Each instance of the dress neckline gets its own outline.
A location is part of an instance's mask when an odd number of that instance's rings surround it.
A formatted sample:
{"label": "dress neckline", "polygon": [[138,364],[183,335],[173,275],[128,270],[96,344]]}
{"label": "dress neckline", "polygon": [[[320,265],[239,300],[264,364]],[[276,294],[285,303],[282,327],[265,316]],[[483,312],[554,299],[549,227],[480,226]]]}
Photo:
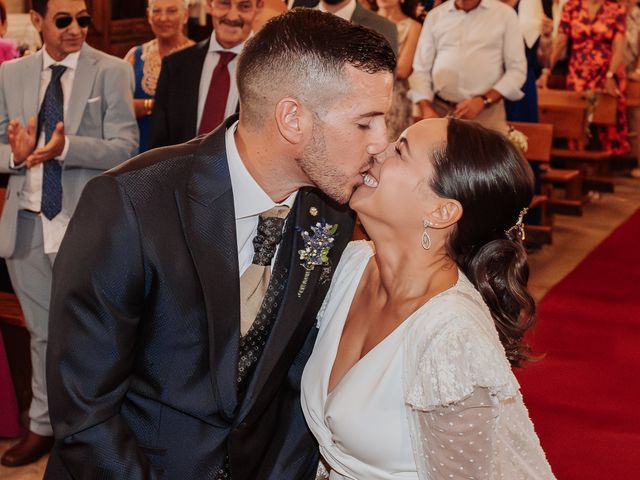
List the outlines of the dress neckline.
{"label": "dress neckline", "polygon": [[351,307],[362,278],[364,271],[375,254],[374,246],[370,242],[366,242],[369,250],[368,254],[357,270],[357,276],[354,282],[350,285],[351,290],[347,298],[350,298],[348,308],[345,310],[340,323],[333,326],[339,330],[339,335],[335,336],[334,342],[331,346],[332,356],[331,354],[330,368],[324,382],[322,389],[325,403],[332,395],[344,382],[347,377],[360,365],[376,352],[381,349],[383,344],[385,344],[408,324],[409,320],[425,308],[430,302],[460,285],[463,278],[466,278],[458,267],[458,278],[455,284],[451,287],[433,296],[403,320],[386,336],[350,367],[329,392],[329,383],[335,364],[340,342]]}

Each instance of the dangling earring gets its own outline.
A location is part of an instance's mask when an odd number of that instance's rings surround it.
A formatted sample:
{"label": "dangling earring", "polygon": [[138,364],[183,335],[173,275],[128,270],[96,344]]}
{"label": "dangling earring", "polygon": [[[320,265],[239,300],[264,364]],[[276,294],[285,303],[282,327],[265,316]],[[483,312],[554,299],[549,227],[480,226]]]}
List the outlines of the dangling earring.
{"label": "dangling earring", "polygon": [[429,220],[424,220],[423,223],[424,230],[423,231],[421,239],[421,245],[424,250],[429,250],[431,247],[431,239],[429,235],[427,230],[430,225],[431,227],[431,221]]}

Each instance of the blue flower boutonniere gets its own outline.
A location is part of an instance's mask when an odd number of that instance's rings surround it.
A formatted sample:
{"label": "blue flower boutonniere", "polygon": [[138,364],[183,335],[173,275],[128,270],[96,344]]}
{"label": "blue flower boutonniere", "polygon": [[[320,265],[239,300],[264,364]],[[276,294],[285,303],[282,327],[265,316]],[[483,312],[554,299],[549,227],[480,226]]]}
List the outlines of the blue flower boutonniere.
{"label": "blue flower boutonniere", "polygon": [[301,261],[301,265],[305,270],[305,275],[297,293],[297,297],[301,297],[307,285],[311,273],[317,265],[324,267],[323,271],[323,275],[330,273],[329,256],[329,250],[334,246],[335,235],[338,228],[338,224],[330,224],[324,221],[320,221],[310,228],[312,232],[311,235],[307,230],[301,233],[305,248],[297,251]]}

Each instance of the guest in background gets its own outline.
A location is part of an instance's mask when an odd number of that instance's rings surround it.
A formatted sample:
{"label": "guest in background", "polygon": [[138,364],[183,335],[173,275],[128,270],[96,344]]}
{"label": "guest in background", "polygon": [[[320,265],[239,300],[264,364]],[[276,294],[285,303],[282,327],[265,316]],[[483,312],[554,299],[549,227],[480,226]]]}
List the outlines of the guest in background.
{"label": "guest in background", "polygon": [[[639,54],[640,36],[640,9],[634,0],[626,0],[627,10],[624,55],[624,62],[628,80],[636,82],[640,82],[640,58]],[[640,143],[637,138],[640,133],[640,107],[630,105],[627,109],[629,135],[630,149],[632,156],[636,158],[637,166],[631,170],[630,175],[635,178],[640,178]]]}
{"label": "guest in background", "polygon": [[538,64],[537,55],[541,34],[550,35],[553,27],[551,18],[545,17],[541,0],[503,0],[505,4],[514,8],[517,13],[525,46],[525,53],[527,61],[527,76],[523,88],[524,97],[518,101],[505,100],[505,105],[507,120],[525,122],[538,122],[538,108],[536,80],[540,73]]}
{"label": "guest in background", "polygon": [[186,142],[200,134],[209,133],[227,117],[238,111],[238,92],[235,75],[238,55],[252,31],[254,21],[262,6],[262,0],[208,0],[207,4],[212,17],[214,28],[210,38],[164,58],[157,86],[154,106],[151,119],[150,148]]}
{"label": "guest in background", "polygon": [[150,116],[152,112],[156,88],[163,58],[173,52],[190,46],[195,43],[184,35],[184,30],[188,17],[186,0],[149,0],[147,11],[148,21],[155,36],[154,39],[142,45],[132,48],[124,58],[133,66],[136,84],[134,96],[134,106],[140,134],[140,152],[148,151],[151,120]]}
{"label": "guest in background", "polygon": [[525,81],[527,64],[517,16],[513,9],[497,0],[449,0],[429,12],[420,36],[413,66],[414,71],[410,80],[412,101],[420,104],[422,118],[430,118],[448,115],[476,121],[487,127],[506,133],[507,129],[505,109],[502,99],[519,100],[524,96],[521,88]]}
{"label": "guest in background", "polygon": [[30,336],[33,398],[29,410],[29,428],[20,442],[4,453],[1,464],[12,467],[31,463],[47,452],[53,443],[45,376],[49,326],[49,306],[53,268],[58,249],[83,189],[90,179],[128,159],[138,150],[138,136],[133,109],[133,73],[127,62],[96,50],[85,43],[91,18],[84,0],[32,0],[31,20],[44,39],[44,46],[38,53],[0,65],[0,172],[10,174],[6,200],[0,219],[0,257],[5,257],[11,281],[21,306]]}
{"label": "guest in background", "polygon": [[393,23],[370,10],[366,8],[357,0],[319,0],[319,4],[317,0],[294,0],[291,7],[303,6],[318,7],[319,11],[328,12],[334,14],[357,25],[361,25],[373,29],[385,37],[390,44],[394,52],[398,55],[398,36],[396,27]]}
{"label": "guest in background", "polygon": [[281,0],[263,0],[263,6],[258,14],[254,20],[253,25],[253,31],[256,32],[270,19],[278,15],[287,11],[287,4]]}
{"label": "guest in background", "polygon": [[14,39],[3,38],[7,31],[8,25],[6,8],[3,0],[0,0],[0,64],[7,60],[10,60],[18,57],[19,55],[17,44]]}
{"label": "guest in background", "polygon": [[616,156],[630,151],[627,135],[626,102],[624,95],[625,77],[623,61],[626,16],[624,5],[612,0],[569,0],[563,8],[557,34],[552,49],[549,68],[544,68],[539,79],[539,85],[544,88],[559,56],[565,47],[569,39],[571,39],[569,66],[566,83],[567,89],[579,92],[590,91],[602,91],[618,98],[616,125],[598,126],[598,136],[603,148]]}
{"label": "guest in background", "polygon": [[399,50],[396,70],[393,99],[391,108],[387,115],[387,126],[390,139],[397,139],[403,131],[411,125],[413,118],[413,104],[407,95],[409,90],[408,79],[413,69],[412,65],[421,28],[420,23],[412,18],[405,8],[408,4],[401,0],[377,0],[378,14],[391,21],[396,25],[398,33],[398,46]]}

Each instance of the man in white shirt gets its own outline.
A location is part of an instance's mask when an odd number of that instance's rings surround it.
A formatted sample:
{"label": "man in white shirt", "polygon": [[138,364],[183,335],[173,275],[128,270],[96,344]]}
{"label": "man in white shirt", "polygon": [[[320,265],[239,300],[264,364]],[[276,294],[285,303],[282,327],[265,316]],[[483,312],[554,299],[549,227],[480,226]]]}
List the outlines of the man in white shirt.
{"label": "man in white shirt", "polygon": [[523,41],[518,19],[514,9],[496,0],[449,0],[430,12],[422,30],[414,60],[410,96],[421,108],[423,119],[448,115],[477,121],[487,127],[506,132],[507,128],[503,99],[518,100],[524,96],[521,88],[525,81],[527,66]]}
{"label": "man in white shirt", "polygon": [[138,135],[132,103],[134,81],[130,66],[125,62],[95,50],[85,44],[90,17],[84,0],[34,0],[31,16],[34,25],[44,38],[44,48],[34,55],[3,64],[0,68],[0,171],[10,174],[6,201],[0,222],[0,256],[5,257],[12,284],[20,302],[31,338],[32,382],[33,399],[29,411],[29,433],[2,457],[2,465],[15,466],[33,462],[50,448],[52,432],[48,412],[45,372],[50,291],[52,287],[52,267],[59,246],[84,186],[90,178],[126,160],[138,150]]}
{"label": "man in white shirt", "polygon": [[211,37],[193,46],[167,56],[163,61],[157,86],[151,122],[150,144],[152,148],[182,143],[191,139],[198,135],[208,133],[220,124],[224,118],[236,112],[238,108],[238,93],[235,75],[238,55],[251,32],[253,22],[263,5],[262,0],[208,0],[207,4],[211,15],[214,27]]}

